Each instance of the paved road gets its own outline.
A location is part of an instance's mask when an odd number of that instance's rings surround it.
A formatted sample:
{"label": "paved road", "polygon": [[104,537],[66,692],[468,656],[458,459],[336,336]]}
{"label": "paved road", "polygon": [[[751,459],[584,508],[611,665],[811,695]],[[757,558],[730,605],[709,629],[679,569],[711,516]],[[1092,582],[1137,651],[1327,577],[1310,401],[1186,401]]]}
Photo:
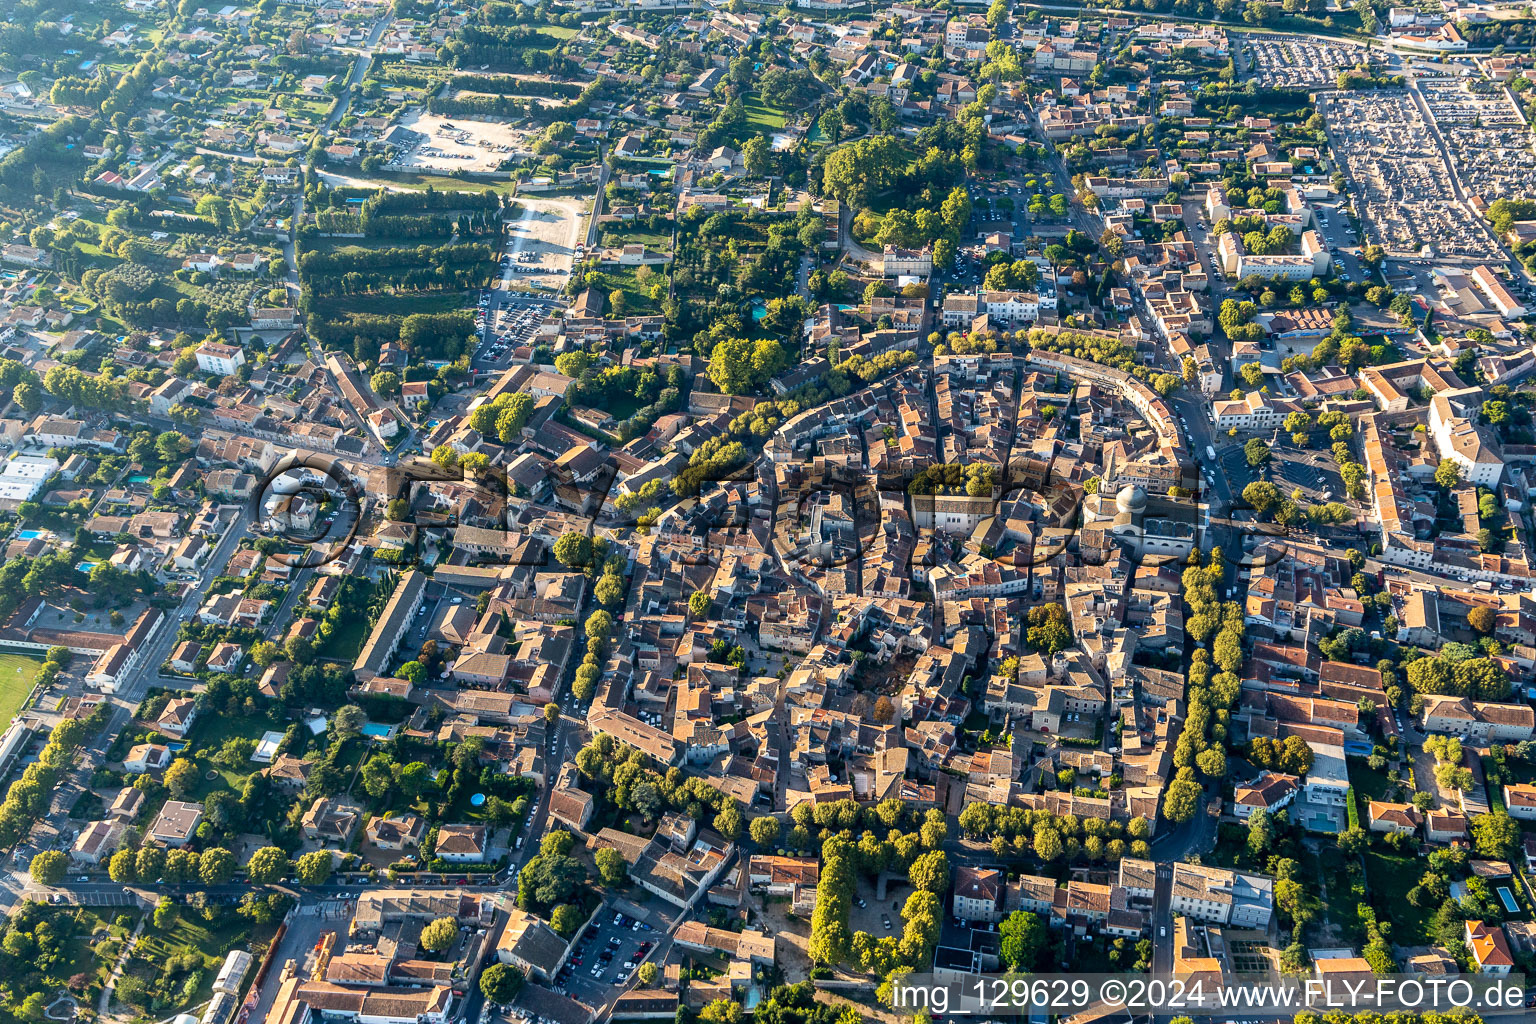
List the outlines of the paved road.
{"label": "paved road", "polygon": [[161,677],[159,669],[176,643],[179,624],[192,618],[214,578],[221,575],[249,521],[248,511],[242,509],[217,547],[197,585],[192,586],[179,604],[166,611],[139,661],[117,695],[107,695],[110,703],[109,721],[100,733],[84,748],[75,768],[60,780],[51,797],[49,813],[16,850],[18,856],[0,878],[0,913],[9,913],[31,884],[27,871],[21,865],[46,848],[68,849],[69,810],[88,786],[91,773],[105,762],[106,751],[152,685],[186,685],[186,680]]}
{"label": "paved road", "polygon": [[355,61],[353,71],[345,86],[345,90],[320,131],[327,136],[344,115],[349,108],[356,90],[366,76],[379,40],[393,20],[393,13],[389,12],[374,25],[367,42]]}
{"label": "paved road", "polygon": [[601,143],[597,148],[597,159],[601,165],[593,202],[592,209],[585,238],[585,246],[590,249],[596,244],[598,236],[599,219],[605,197],[605,189],[610,173],[610,166],[604,161]]}

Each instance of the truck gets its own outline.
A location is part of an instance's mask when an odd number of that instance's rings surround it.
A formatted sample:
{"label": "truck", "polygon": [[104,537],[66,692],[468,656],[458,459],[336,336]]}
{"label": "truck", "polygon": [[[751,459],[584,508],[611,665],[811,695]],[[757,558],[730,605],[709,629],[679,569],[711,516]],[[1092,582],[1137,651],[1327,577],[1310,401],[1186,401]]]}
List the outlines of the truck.
{"label": "truck", "polygon": [[1208,461],[1214,464],[1216,461],[1216,455],[1214,447],[1210,445],[1206,446],[1206,453]]}

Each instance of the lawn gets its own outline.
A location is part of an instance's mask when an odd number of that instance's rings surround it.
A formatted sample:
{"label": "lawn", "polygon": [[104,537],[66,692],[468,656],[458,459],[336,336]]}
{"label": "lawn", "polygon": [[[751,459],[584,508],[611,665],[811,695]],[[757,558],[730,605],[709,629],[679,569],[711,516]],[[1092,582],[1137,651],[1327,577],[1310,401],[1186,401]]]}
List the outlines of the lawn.
{"label": "lawn", "polygon": [[1406,895],[1421,879],[1423,871],[1414,858],[1371,848],[1363,853],[1368,894],[1383,918],[1393,921],[1395,925],[1392,940],[1399,945],[1410,946],[1427,944],[1430,940],[1429,928],[1434,909],[1416,907],[1409,903]]}
{"label": "lawn", "polygon": [[[1364,802],[1370,800],[1383,801],[1388,793],[1399,787],[1390,782],[1385,771],[1378,771],[1371,769],[1366,758],[1350,757],[1346,759],[1349,778],[1361,802],[1361,812],[1364,816]],[[1407,786],[1399,784],[1403,789]]]}
{"label": "lawn", "polygon": [[[200,716],[190,739],[192,752],[206,750],[216,755],[225,742],[232,738],[248,738],[259,742],[262,735],[269,730],[282,734],[290,723],[286,720],[259,715],[250,716],[222,715],[207,713]],[[237,766],[231,767],[200,759],[198,765],[200,772],[197,784],[192,791],[191,799],[202,799],[215,790],[226,787],[238,794],[248,778],[263,766],[255,761],[248,760]],[[218,774],[212,779],[207,777],[209,769]]]}
{"label": "lawn", "polygon": [[322,313],[361,312],[378,315],[409,315],[413,313],[440,313],[469,308],[471,304],[466,291],[415,293],[397,295],[383,294],[360,296],[333,296],[316,298],[315,311]]}
{"label": "lawn", "polygon": [[[210,998],[220,962],[231,949],[244,949],[259,958],[275,932],[276,924],[257,925],[242,917],[231,907],[219,906],[215,922],[206,922],[194,908],[182,906],[177,920],[169,929],[160,930],[151,924],[146,927],[125,972],[149,980],[168,996],[167,1005],[156,1008],[156,1015],[200,1004]],[[201,966],[185,971],[187,953],[201,955]],[[179,957],[183,960],[167,969],[172,957]]]}
{"label": "lawn", "polygon": [[742,97],[747,117],[747,123],[761,131],[781,130],[786,124],[786,116],[783,111],[765,104],[757,93],[749,92]]}
{"label": "lawn", "polygon": [[631,244],[645,244],[649,250],[664,252],[670,249],[672,241],[671,234],[657,231],[650,231],[640,228],[618,229],[606,227],[603,231],[603,236],[613,235],[618,245]]}
{"label": "lawn", "polygon": [[358,615],[348,615],[334,623],[332,635],[316,653],[320,658],[350,663],[355,659],[367,637],[369,631],[366,619]]}
{"label": "lawn", "polygon": [[510,180],[484,181],[449,176],[424,173],[392,173],[385,180],[378,183],[413,190],[423,190],[431,188],[441,191],[468,191],[490,189],[500,193],[511,194],[515,189],[516,183]]}
{"label": "lawn", "polygon": [[8,723],[22,710],[43,663],[41,659],[13,653],[2,653],[0,657],[0,720]]}
{"label": "lawn", "polygon": [[1223,823],[1218,826],[1218,833],[1215,847],[1209,856],[1205,858],[1205,863],[1231,868],[1246,866],[1243,862],[1247,860],[1247,827],[1232,823]]}
{"label": "lawn", "polygon": [[564,41],[575,37],[578,33],[578,29],[565,26],[551,25],[541,25],[537,27],[538,33],[552,37],[557,40]]}
{"label": "lawn", "polygon": [[[603,269],[594,276],[602,282],[601,289],[605,295],[616,289],[623,291],[625,298],[625,314],[630,316],[647,314],[656,312],[655,305],[649,296],[649,285],[642,286],[637,278],[637,268],[624,267]],[[653,283],[661,279],[655,268],[648,268],[650,272],[649,282]]]}
{"label": "lawn", "polygon": [[1341,930],[1350,942],[1356,943],[1362,940],[1363,932],[1356,909],[1358,902],[1352,891],[1343,856],[1334,845],[1323,847],[1320,857],[1308,854],[1307,861],[1314,872],[1309,877],[1321,877],[1324,882],[1328,919]]}

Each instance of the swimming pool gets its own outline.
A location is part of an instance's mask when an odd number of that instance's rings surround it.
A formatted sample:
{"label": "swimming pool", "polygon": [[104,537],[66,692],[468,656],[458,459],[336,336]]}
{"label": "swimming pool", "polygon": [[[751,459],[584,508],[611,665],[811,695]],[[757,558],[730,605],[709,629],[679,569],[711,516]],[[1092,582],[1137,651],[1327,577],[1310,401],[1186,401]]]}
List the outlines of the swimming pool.
{"label": "swimming pool", "polygon": [[38,530],[22,530],[17,535],[19,539],[26,540],[38,539],[43,536],[43,532]]}
{"label": "swimming pool", "polygon": [[1303,818],[1303,825],[1311,831],[1330,834],[1338,833],[1340,830],[1335,820],[1329,815],[1323,812],[1317,812]]}
{"label": "swimming pool", "polygon": [[393,733],[393,726],[370,722],[364,725],[361,730],[361,734],[374,738],[389,738]]}
{"label": "swimming pool", "polygon": [[1519,908],[1509,888],[1500,886],[1496,891],[1501,901],[1506,909],[1510,914],[1518,914]]}
{"label": "swimming pool", "polygon": [[81,560],[76,567],[78,571],[89,574],[99,563],[90,562]]}

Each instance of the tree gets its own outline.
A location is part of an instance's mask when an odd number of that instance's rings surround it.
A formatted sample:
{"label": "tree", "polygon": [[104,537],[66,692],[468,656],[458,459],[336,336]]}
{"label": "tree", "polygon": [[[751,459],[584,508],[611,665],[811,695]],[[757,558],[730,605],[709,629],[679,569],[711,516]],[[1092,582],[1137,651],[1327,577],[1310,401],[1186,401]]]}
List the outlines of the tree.
{"label": "tree", "polygon": [[1477,815],[1470,822],[1474,850],[1479,856],[1504,860],[1513,858],[1522,840],[1518,823],[1507,812],[1499,811],[1492,813]]}
{"label": "tree", "polygon": [[1187,779],[1176,779],[1165,789],[1164,815],[1178,824],[1190,820],[1198,810],[1201,793],[1201,788],[1197,783]]}
{"label": "tree", "polygon": [[712,603],[709,593],[704,590],[699,590],[692,593],[688,600],[688,607],[691,615],[696,619],[706,618]]}
{"label": "tree", "polygon": [[283,850],[273,845],[256,850],[252,855],[247,865],[247,877],[254,884],[271,884],[281,879],[290,870],[291,862]]}
{"label": "tree", "polygon": [[116,852],[109,861],[108,868],[108,874],[112,881],[122,884],[130,884],[137,881],[137,857],[135,851],[123,849]]}
{"label": "tree", "polygon": [[1467,615],[1468,625],[1479,633],[1486,635],[1492,635],[1497,623],[1497,614],[1493,608],[1483,605],[1479,605],[1472,608]]}
{"label": "tree", "polygon": [[482,994],[489,1003],[504,1005],[510,1003],[516,996],[524,983],[524,976],[519,969],[511,965],[497,963],[483,970],[479,983]]}
{"label": "tree", "polygon": [[726,838],[732,840],[738,839],[743,830],[745,824],[742,814],[733,801],[714,818],[713,824],[716,831]]}
{"label": "tree", "polygon": [[598,850],[594,856],[594,860],[601,880],[606,885],[615,886],[620,884],[628,877],[628,865],[621,854],[616,850],[610,847],[605,847]]}
{"label": "tree", "polygon": [[288,660],[301,668],[315,660],[315,645],[313,641],[301,636],[292,636],[283,641],[283,653],[288,655]]}
{"label": "tree", "polygon": [[[20,1019],[40,1022],[48,1019],[48,996],[41,992],[28,992],[26,997],[16,1009],[16,1014]],[[119,985],[119,990],[123,986]]]}
{"label": "tree", "polygon": [[1019,910],[1011,913],[1000,925],[1000,957],[1008,971],[1025,971],[1032,968],[1048,941],[1048,934],[1041,918],[1030,912]]}
{"label": "tree", "polygon": [[1218,746],[1211,746],[1196,756],[1196,763],[1202,774],[1209,778],[1219,779],[1225,776],[1226,770],[1226,759],[1222,748]]}
{"label": "tree", "polygon": [[1054,603],[1045,605],[1037,605],[1029,609],[1026,641],[1030,646],[1048,657],[1070,646],[1073,638],[1067,611],[1064,605]]}
{"label": "tree", "polygon": [[259,667],[265,668],[277,660],[281,653],[277,645],[269,641],[261,641],[252,645],[249,652],[254,663]]}
{"label": "tree", "polygon": [[1441,459],[1437,466],[1434,476],[1435,483],[1442,488],[1449,489],[1456,487],[1461,481],[1461,470],[1457,463],[1449,459]]}
{"label": "tree", "polygon": [[777,818],[771,815],[763,815],[752,819],[750,826],[750,835],[754,843],[763,848],[773,847],[781,834],[781,823]]}
{"label": "tree", "polygon": [[569,568],[582,568],[590,564],[592,556],[592,539],[581,533],[572,531],[563,534],[555,543],[554,552],[556,559]]}
{"label": "tree", "polygon": [[29,866],[30,875],[33,881],[40,885],[53,886],[62,880],[68,866],[68,857],[63,852],[55,850],[45,850],[34,857]]}
{"label": "tree", "polygon": [[742,146],[741,153],[745,167],[749,175],[760,177],[765,175],[770,168],[771,152],[769,144],[762,135],[756,135],[746,141]]}
{"label": "tree", "polygon": [[163,931],[169,929],[174,925],[178,917],[178,906],[169,896],[162,896],[157,905],[153,914],[153,922],[155,929]]}
{"label": "tree", "polygon": [[334,861],[331,851],[322,849],[308,852],[299,857],[295,866],[295,875],[299,883],[306,885],[321,885],[327,881],[333,871]]}
{"label": "tree", "polygon": [[653,986],[656,982],[660,972],[655,962],[648,960],[640,965],[637,975],[641,985],[648,987]]}
{"label": "tree", "polygon": [[235,876],[235,855],[220,846],[212,846],[203,851],[197,862],[197,876],[202,879],[204,885],[219,885],[228,881]]}
{"label": "tree", "polygon": [[1060,833],[1052,828],[1037,828],[1034,834],[1032,845],[1035,855],[1045,862],[1051,862],[1059,858],[1065,850]]}
{"label": "tree", "polygon": [[400,390],[401,384],[399,376],[391,371],[384,370],[374,373],[370,379],[370,384],[374,392],[385,397],[393,396]]}
{"label": "tree", "polygon": [[1261,514],[1266,513],[1278,503],[1282,497],[1280,490],[1276,485],[1270,482],[1259,480],[1249,484],[1242,490],[1242,497],[1253,509]]}
{"label": "tree", "polygon": [[1309,771],[1313,761],[1313,752],[1304,740],[1298,736],[1290,736],[1280,745],[1277,757],[1277,766],[1280,770],[1290,774],[1303,775]]}
{"label": "tree", "polygon": [[176,758],[168,768],[163,777],[163,781],[173,799],[182,799],[196,783],[198,774],[195,764],[187,758]]}
{"label": "tree", "polygon": [[550,917],[551,927],[563,937],[569,938],[581,926],[583,918],[580,909],[573,904],[566,903],[555,907]]}
{"label": "tree", "polygon": [[1249,816],[1248,823],[1247,848],[1249,855],[1254,858],[1261,858],[1266,852],[1274,837],[1273,825],[1267,810],[1263,808],[1257,808]]}
{"label": "tree", "polygon": [[716,343],[710,354],[706,372],[710,380],[723,392],[734,395],[749,393],[784,370],[788,364],[788,355],[776,339],[765,338],[754,341],[743,338],[726,338]]}
{"label": "tree", "polygon": [[338,709],[332,717],[330,727],[337,739],[343,741],[360,735],[363,726],[367,720],[366,714],[360,706],[349,704]]}
{"label": "tree", "polygon": [[40,409],[42,402],[42,394],[37,385],[27,381],[21,381],[15,385],[12,396],[15,403],[28,413],[35,413]]}
{"label": "tree", "polygon": [[432,921],[423,928],[419,938],[419,945],[428,951],[436,953],[445,950],[455,942],[459,933],[459,927],[456,920],[450,917],[442,917]]}
{"label": "tree", "polygon": [[932,850],[916,858],[909,869],[909,880],[914,888],[933,893],[943,893],[947,887],[949,882],[949,870],[947,856],[942,850]]}
{"label": "tree", "polygon": [[581,377],[592,363],[592,354],[582,349],[576,349],[561,353],[555,357],[556,370],[563,375],[573,377]]}
{"label": "tree", "polygon": [[726,999],[717,999],[706,1005],[700,1012],[698,1018],[700,1024],[739,1024],[742,1018],[742,1007],[739,1003]]}
{"label": "tree", "polygon": [[560,710],[558,704],[551,702],[545,705],[543,709],[543,716],[547,724],[553,725],[560,718]]}
{"label": "tree", "polygon": [[584,629],[589,639],[606,639],[610,634],[612,627],[612,616],[604,610],[596,610],[588,617]]}
{"label": "tree", "polygon": [[616,606],[623,597],[624,587],[623,578],[615,574],[605,573],[599,580],[594,589],[594,595],[601,606],[610,607]]}
{"label": "tree", "polygon": [[154,443],[155,451],[162,462],[169,464],[179,462],[191,448],[191,443],[185,435],[173,430],[160,434]]}
{"label": "tree", "polygon": [[1255,438],[1248,441],[1244,447],[1245,456],[1248,464],[1252,467],[1256,467],[1270,461],[1271,456],[1269,446],[1261,439]]}

